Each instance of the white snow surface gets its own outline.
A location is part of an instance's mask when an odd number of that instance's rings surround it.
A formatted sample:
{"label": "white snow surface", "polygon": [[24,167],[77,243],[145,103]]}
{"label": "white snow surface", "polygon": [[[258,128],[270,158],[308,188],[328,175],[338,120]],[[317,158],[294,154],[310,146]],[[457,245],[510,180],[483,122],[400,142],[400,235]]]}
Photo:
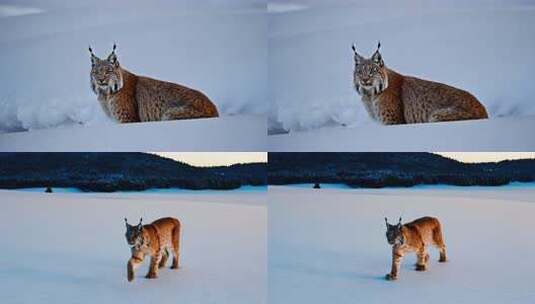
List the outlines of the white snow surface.
{"label": "white snow surface", "polygon": [[[268,300],[272,303],[535,303],[532,275],[535,265],[531,262],[535,253],[532,237],[535,224],[532,218],[535,213],[535,189],[531,187],[491,187],[435,189],[387,189],[375,190],[305,189],[289,186],[269,186],[268,249],[269,281]],[[414,271],[415,255],[408,255],[403,260],[399,279],[393,282],[383,279],[391,265],[391,248],[386,242],[384,216],[395,222],[401,215],[405,222],[424,216],[435,216],[441,221],[449,259],[448,263],[438,263],[438,252],[431,247],[429,269],[424,272]]]}
{"label": "white snow surface", "polygon": [[349,152],[392,151],[390,152],[409,151],[417,152],[426,151],[469,151],[476,152],[487,151],[518,152],[535,150],[535,138],[532,133],[535,128],[535,116],[525,116],[523,117],[502,117],[493,119],[417,124],[383,126],[374,122],[346,127],[336,126],[325,127],[312,130],[291,132],[287,134],[280,134],[268,136],[268,150],[273,152]]}
{"label": "white snow surface", "polygon": [[98,124],[90,126],[73,126],[34,130],[26,132],[13,132],[0,134],[0,151],[9,152],[69,152],[73,151],[84,152],[153,151],[207,152],[208,151],[227,152],[231,151],[238,152],[267,151],[266,115],[235,115],[216,118],[122,124],[110,123]]}
{"label": "white snow surface", "polygon": [[[0,227],[6,234],[3,238],[0,259],[0,303],[254,303],[266,303],[267,263],[266,241],[267,209],[265,203],[265,193],[249,193],[221,192],[217,194],[183,194],[169,195],[129,193],[100,194],[58,193],[50,194],[0,190]],[[164,216],[174,216],[182,221],[181,268],[175,271],[168,268],[161,269],[157,280],[148,280],[144,278],[148,268],[148,260],[137,271],[135,280],[130,284],[126,279],[126,264],[131,253],[124,236],[125,229],[123,217],[128,217],[130,222],[137,222],[141,216],[146,223]]]}
{"label": "white snow surface", "polygon": [[274,0],[269,3],[276,6],[297,7],[306,5],[306,9],[269,14],[269,74],[271,106],[268,126],[273,134],[282,130],[306,130],[335,125],[366,125],[370,120],[359,97],[354,90],[352,82],[354,65],[351,44],[356,43],[358,51],[367,58],[375,51],[378,40],[382,43],[381,52],[386,65],[399,73],[448,84],[471,92],[485,105],[491,117],[515,117],[535,115],[535,88],[531,79],[535,62],[535,40],[530,38],[535,36],[535,2],[527,0],[509,1],[502,0],[450,1],[389,1],[338,0],[332,1],[310,0]]}
{"label": "white snow surface", "polygon": [[265,0],[216,1],[172,0],[143,1],[135,0],[106,1],[102,0],[82,1],[53,0],[49,1],[22,0],[18,1],[0,1],[0,104],[0,132],[38,129],[77,124],[91,125],[103,123],[108,120],[98,104],[96,97],[90,89],[89,74],[91,66],[88,45],[102,58],[106,58],[111,51],[112,43],[117,43],[117,55],[122,66],[135,74],[178,83],[203,91],[218,107],[221,114],[265,114],[267,110],[267,17]]}

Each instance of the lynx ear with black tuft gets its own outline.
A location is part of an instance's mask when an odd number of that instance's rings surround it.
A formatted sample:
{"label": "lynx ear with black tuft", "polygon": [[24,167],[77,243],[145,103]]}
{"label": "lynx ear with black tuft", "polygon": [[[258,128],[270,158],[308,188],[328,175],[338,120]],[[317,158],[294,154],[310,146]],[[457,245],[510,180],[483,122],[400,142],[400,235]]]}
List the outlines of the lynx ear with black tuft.
{"label": "lynx ear with black tuft", "polygon": [[355,63],[358,65],[359,64],[363,61],[364,58],[360,55],[358,53],[356,49],[356,45],[357,44],[353,43],[352,48],[354,56]]}
{"label": "lynx ear with black tuft", "polygon": [[385,223],[387,227],[389,226],[387,218],[385,216],[384,220],[385,218]]}
{"label": "lynx ear with black tuft", "polygon": [[377,49],[374,54],[373,54],[371,59],[377,64],[382,67],[384,66],[384,62],[382,58],[382,56],[379,51],[381,46],[380,40],[378,43]]}
{"label": "lynx ear with black tuft", "polygon": [[111,53],[108,57],[107,60],[111,63],[116,66],[119,66],[119,63],[117,57],[115,53],[116,48],[116,44],[114,42],[113,48]]}
{"label": "lynx ear with black tuft", "polygon": [[401,221],[402,223],[402,219],[400,216],[398,224],[396,225],[401,228],[402,224]]}
{"label": "lynx ear with black tuft", "polygon": [[91,57],[92,66],[94,66],[95,65],[97,60],[98,60],[98,57],[94,55],[92,48],[89,45],[88,49],[90,53]]}
{"label": "lynx ear with black tuft", "polygon": [[128,225],[127,218],[126,217],[124,218],[125,224],[127,227]]}

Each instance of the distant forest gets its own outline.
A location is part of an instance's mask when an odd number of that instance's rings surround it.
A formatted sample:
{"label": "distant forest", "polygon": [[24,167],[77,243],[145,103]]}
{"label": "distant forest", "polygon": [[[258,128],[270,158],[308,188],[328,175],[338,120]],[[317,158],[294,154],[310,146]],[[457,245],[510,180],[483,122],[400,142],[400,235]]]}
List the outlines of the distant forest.
{"label": "distant forest", "polygon": [[84,191],[107,192],[131,190],[145,190],[151,188],[178,188],[195,190],[212,189],[222,190],[227,189],[236,189],[244,185],[266,185],[266,163],[237,164],[230,166],[208,167],[196,167],[170,159],[151,154],[141,153],[0,153],[0,188],[8,189],[36,187],[75,187]]}
{"label": "distant forest", "polygon": [[490,186],[505,185],[512,182],[535,182],[535,159],[515,160],[509,160],[493,163],[464,163],[432,153],[371,153],[269,153],[268,183],[272,185],[278,185],[302,183],[342,183],[355,188],[408,187],[418,185],[432,185],[439,184],[463,186]]}

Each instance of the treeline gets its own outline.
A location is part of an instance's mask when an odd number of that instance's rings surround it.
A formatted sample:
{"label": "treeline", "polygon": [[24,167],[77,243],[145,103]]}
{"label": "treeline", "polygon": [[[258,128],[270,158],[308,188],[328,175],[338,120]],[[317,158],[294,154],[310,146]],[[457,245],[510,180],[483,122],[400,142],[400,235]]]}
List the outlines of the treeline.
{"label": "treeline", "polygon": [[492,186],[505,185],[512,182],[535,182],[535,160],[515,160],[490,163],[467,164],[431,153],[371,153],[269,153],[268,184],[277,185],[304,183],[342,183],[355,188],[409,187],[417,185],[436,185],[440,184],[462,186]]}
{"label": "treeline", "polygon": [[136,190],[144,190],[152,188],[178,188],[194,190],[213,189],[217,190],[236,189],[244,185],[266,185],[266,163],[239,164],[230,166],[212,167],[196,167],[156,155],[143,153],[0,153],[0,188],[8,189],[36,187],[71,187],[78,188],[84,191],[105,192]]}

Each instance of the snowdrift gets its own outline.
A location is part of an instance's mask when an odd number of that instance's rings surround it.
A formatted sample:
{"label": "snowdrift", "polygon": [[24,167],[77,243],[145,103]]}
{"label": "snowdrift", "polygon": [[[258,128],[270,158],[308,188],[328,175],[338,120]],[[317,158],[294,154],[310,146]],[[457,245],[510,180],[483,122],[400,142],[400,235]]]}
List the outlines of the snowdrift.
{"label": "snowdrift", "polygon": [[[2,254],[0,258],[0,302],[5,303],[224,303],[265,303],[267,275],[266,264],[266,230],[267,212],[264,199],[265,193],[212,192],[195,194],[161,194],[139,193],[105,194],[56,193],[50,194],[1,190],[0,195],[0,228],[7,233],[3,239]],[[124,216],[133,221],[138,221],[141,215],[146,222],[165,216],[179,217],[183,225],[181,259],[181,268],[176,271],[167,268],[160,270],[160,278],[148,281],[144,276],[148,270],[148,264],[144,263],[137,273],[135,280],[130,284],[126,279],[126,264],[129,257],[129,248],[124,238]]]}
{"label": "snowdrift", "polygon": [[374,123],[370,123],[359,126],[343,127],[328,127],[307,131],[268,136],[269,151],[274,152],[353,152],[390,151],[394,152],[403,151],[411,152],[432,151],[471,151],[475,152],[486,151],[504,152],[521,151],[535,151],[535,138],[532,134],[535,129],[535,116],[529,117],[506,117],[493,119],[435,123],[385,126]]}
{"label": "snowdrift", "polygon": [[13,152],[27,151],[66,152],[74,151],[85,152],[152,151],[184,151],[198,152],[215,151],[221,152],[232,151],[240,152],[247,151],[266,151],[267,136],[266,131],[266,117],[261,115],[239,115],[216,118],[172,121],[120,124],[108,123],[99,125],[50,128],[25,132],[16,132],[0,134],[0,151]]}
{"label": "snowdrift", "polygon": [[[531,277],[535,267],[531,261],[535,253],[535,245],[530,242],[535,225],[532,219],[535,209],[535,187],[458,188],[453,186],[448,189],[424,188],[417,190],[396,189],[382,190],[313,189],[311,184],[308,189],[283,186],[269,187],[268,249],[269,253],[269,303],[472,303],[533,303],[535,299]],[[397,219],[400,215],[407,221],[426,215],[438,217],[442,223],[449,259],[448,263],[438,263],[438,252],[431,247],[429,270],[424,272],[414,272],[415,255],[409,255],[403,260],[399,280],[394,282],[386,281],[383,276],[390,271],[391,249],[386,242],[384,218]]]}

